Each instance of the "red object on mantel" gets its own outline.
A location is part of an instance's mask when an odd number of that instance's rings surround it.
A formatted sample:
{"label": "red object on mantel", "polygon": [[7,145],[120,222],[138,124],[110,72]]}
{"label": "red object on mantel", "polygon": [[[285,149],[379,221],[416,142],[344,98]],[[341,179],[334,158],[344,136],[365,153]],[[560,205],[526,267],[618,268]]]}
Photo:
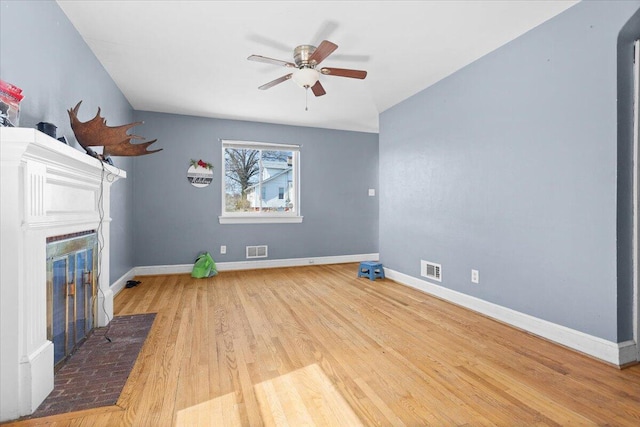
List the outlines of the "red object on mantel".
{"label": "red object on mantel", "polygon": [[16,99],[18,102],[22,100],[24,96],[22,93],[22,89],[16,86],[6,82],[4,80],[0,79],[0,91],[6,93]]}
{"label": "red object on mantel", "polygon": [[15,127],[19,126],[19,122],[20,102],[24,97],[20,88],[5,81],[0,78],[0,126],[9,127]]}

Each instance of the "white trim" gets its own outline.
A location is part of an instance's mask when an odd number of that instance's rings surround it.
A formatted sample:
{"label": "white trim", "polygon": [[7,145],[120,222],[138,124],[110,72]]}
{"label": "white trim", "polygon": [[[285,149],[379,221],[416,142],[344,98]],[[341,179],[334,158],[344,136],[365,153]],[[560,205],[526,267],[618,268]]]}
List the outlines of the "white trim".
{"label": "white trim", "polygon": [[131,268],[128,272],[121,276],[121,277],[111,284],[110,288],[112,292],[114,297],[126,286],[126,282],[134,278],[136,274],[136,268]]}
{"label": "white trim", "polygon": [[227,215],[223,216],[219,216],[219,224],[254,224],[277,223],[302,223],[303,219],[303,216],[297,216],[293,215],[289,216],[234,216]]}
{"label": "white trim", "polygon": [[618,344],[618,357],[619,361],[618,366],[623,367],[627,365],[632,365],[637,363],[636,355],[638,353],[636,344],[634,340],[629,340]]}
{"label": "white trim", "polygon": [[[262,260],[256,261],[217,262],[216,267],[219,272],[240,270],[259,269],[286,267],[306,266],[317,264],[334,264],[360,262],[365,261],[378,260],[380,254],[376,253],[362,254],[335,256],[316,257],[285,259]],[[134,268],[135,276],[191,273],[193,264],[182,264],[176,265],[142,266]]]}
{"label": "white trim", "polygon": [[636,358],[636,347],[634,341],[628,341],[621,343],[616,343],[544,320],[471,296],[386,268],[384,273],[387,278],[445,300],[477,312],[502,322],[570,348],[617,366],[622,366],[634,362]]}
{"label": "white trim", "polygon": [[[633,221],[632,251],[633,255],[633,290],[634,294],[633,303],[633,338],[636,343],[640,343],[640,257],[639,253],[640,215],[640,149],[639,145],[640,119],[640,39],[634,42],[634,114],[633,159],[634,163],[633,170],[633,204],[634,208]],[[640,362],[640,345],[637,346],[636,360]]]}
{"label": "white trim", "polygon": [[162,275],[180,274],[191,273],[194,264],[176,264],[174,265],[161,265],[143,266],[139,266],[134,268],[135,276]]}
{"label": "white trim", "polygon": [[285,267],[308,266],[308,265],[321,264],[325,265],[332,264],[349,263],[376,260],[379,258],[379,254],[374,253],[370,254],[366,254],[337,256],[316,257],[306,258],[282,259],[252,261],[226,262],[216,263],[218,271],[246,270],[251,269],[259,269]]}
{"label": "white trim", "polygon": [[258,149],[266,149],[273,148],[276,146],[280,149],[284,150],[299,151],[301,146],[292,144],[273,143],[267,142],[246,141],[236,140],[228,140],[222,139],[221,142],[223,147],[239,148]]}

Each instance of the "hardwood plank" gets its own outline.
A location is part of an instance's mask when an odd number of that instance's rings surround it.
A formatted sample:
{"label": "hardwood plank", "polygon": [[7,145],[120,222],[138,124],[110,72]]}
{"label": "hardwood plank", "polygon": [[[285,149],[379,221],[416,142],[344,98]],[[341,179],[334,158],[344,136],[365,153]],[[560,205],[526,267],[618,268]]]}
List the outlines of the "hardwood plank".
{"label": "hardwood plank", "polygon": [[189,275],[143,276],[141,286],[124,290],[115,298],[115,314],[157,313],[157,317],[116,406],[6,424],[13,426],[76,426],[299,425],[474,425],[610,425],[631,426],[640,425],[640,365],[621,370],[394,282],[357,278],[357,264],[224,272],[212,278],[194,279]]}
{"label": "hardwood plank", "polygon": [[210,426],[214,425],[233,426],[242,426],[235,398],[233,392],[178,411],[175,424],[177,427],[190,426]]}
{"label": "hardwood plank", "polygon": [[6,427],[23,426],[50,426],[54,424],[63,425],[69,425],[74,419],[78,419],[82,420],[87,419],[96,419],[105,414],[110,414],[114,412],[119,413],[123,412],[122,408],[114,405],[98,408],[87,409],[71,413],[66,413],[54,415],[47,417],[2,423],[1,425]]}

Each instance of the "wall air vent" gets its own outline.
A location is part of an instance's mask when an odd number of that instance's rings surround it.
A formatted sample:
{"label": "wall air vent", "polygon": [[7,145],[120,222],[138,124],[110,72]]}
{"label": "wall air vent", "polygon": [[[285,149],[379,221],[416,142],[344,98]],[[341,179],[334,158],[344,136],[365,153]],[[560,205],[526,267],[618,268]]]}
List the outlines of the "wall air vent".
{"label": "wall air vent", "polygon": [[440,282],[442,281],[442,270],[441,265],[432,262],[421,260],[421,276]]}
{"label": "wall air vent", "polygon": [[268,249],[267,245],[260,245],[258,246],[246,246],[246,257],[247,259],[254,258],[266,258],[268,255]]}

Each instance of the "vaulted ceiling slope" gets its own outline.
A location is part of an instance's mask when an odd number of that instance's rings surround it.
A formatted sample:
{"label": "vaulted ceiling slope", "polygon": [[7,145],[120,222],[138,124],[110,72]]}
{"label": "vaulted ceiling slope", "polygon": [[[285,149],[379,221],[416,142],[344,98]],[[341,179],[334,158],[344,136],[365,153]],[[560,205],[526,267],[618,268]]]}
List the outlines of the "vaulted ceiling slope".
{"label": "vaulted ceiling slope", "polygon": [[[264,1],[64,1],[58,3],[134,108],[139,110],[378,133],[378,115],[382,112],[574,5],[576,1]],[[307,112],[305,108],[305,91],[290,80],[266,90],[257,90],[259,86],[290,72],[286,67],[247,61],[247,57],[252,54],[293,61],[293,48],[303,44],[318,45],[324,38],[340,46],[321,66],[367,70],[369,75],[363,80],[332,76],[319,77],[327,94],[317,98],[309,91]]]}

